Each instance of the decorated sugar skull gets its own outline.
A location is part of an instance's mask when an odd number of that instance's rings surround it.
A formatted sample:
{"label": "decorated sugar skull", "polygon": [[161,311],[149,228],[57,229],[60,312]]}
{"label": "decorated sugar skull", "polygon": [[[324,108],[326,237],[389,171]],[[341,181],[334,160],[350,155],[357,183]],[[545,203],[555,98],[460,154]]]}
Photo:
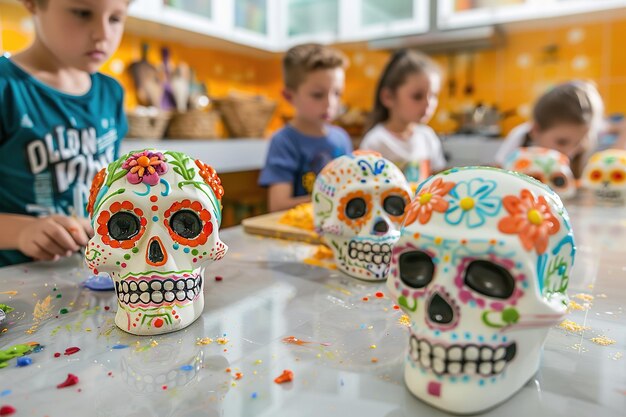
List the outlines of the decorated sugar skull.
{"label": "decorated sugar skull", "polygon": [[609,201],[623,203],[626,196],[626,151],[618,149],[609,149],[592,155],[584,170],[582,180],[585,187],[594,191],[599,198]]}
{"label": "decorated sugar skull", "polygon": [[576,193],[576,183],[570,165],[569,158],[565,155],[558,151],[541,147],[524,147],[516,150],[506,161],[503,168],[528,175],[547,185],[560,195],[560,197],[565,199],[574,197]]}
{"label": "decorated sugar skull", "polygon": [[203,273],[207,263],[222,258],[228,248],[218,237],[218,230],[221,219],[221,199],[223,192],[220,179],[213,168],[182,153],[169,151],[144,150],[127,154],[111,164],[97,174],[92,185],[88,208],[95,234],[86,248],[85,257],[87,264],[95,273],[104,272],[110,274],[115,283],[118,305],[115,322],[118,327],[132,334],[151,335],[179,330],[191,324],[202,313],[204,304],[203,287]]}
{"label": "decorated sugar skull", "polygon": [[394,249],[387,284],[392,295],[411,321],[409,350],[405,366],[405,382],[412,393],[427,403],[450,412],[463,414],[480,412],[504,401],[524,385],[538,369],[542,346],[550,326],[558,323],[565,313],[568,299],[565,293],[575,253],[574,241],[567,214],[558,196],[542,183],[522,174],[486,167],[454,168],[431,177],[421,185],[408,208],[401,236]]}
{"label": "decorated sugar skull", "polygon": [[364,280],[377,281],[384,280],[387,272],[393,244],[397,241],[406,207],[410,200],[410,187],[399,168],[376,152],[357,151],[352,154],[337,158],[324,167],[316,179],[312,196],[316,231],[321,234],[333,251],[338,268],[347,274]]}

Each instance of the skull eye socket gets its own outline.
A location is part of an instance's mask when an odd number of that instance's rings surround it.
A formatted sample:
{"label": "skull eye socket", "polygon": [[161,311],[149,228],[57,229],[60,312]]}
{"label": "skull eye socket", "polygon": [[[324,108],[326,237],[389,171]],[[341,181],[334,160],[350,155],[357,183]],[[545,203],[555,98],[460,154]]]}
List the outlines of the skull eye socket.
{"label": "skull eye socket", "polygon": [[480,294],[490,297],[502,299],[507,299],[513,295],[515,285],[513,277],[506,269],[501,266],[489,261],[479,260],[475,260],[470,263],[466,270],[465,277],[465,284]]}
{"label": "skull eye socket", "polygon": [[132,238],[138,234],[140,230],[140,221],[138,217],[132,213],[128,212],[118,212],[113,215],[108,222],[108,228],[110,236],[114,239],[119,241],[128,240]]}
{"label": "skull eye socket", "polygon": [[404,214],[406,203],[404,199],[400,196],[393,195],[385,198],[383,202],[383,207],[386,212],[393,216],[400,216]]}
{"label": "skull eye socket", "polygon": [[623,170],[615,169],[617,170],[613,170],[610,174],[611,181],[615,182],[616,183],[622,183],[626,179],[626,175]]}
{"label": "skull eye socket", "polygon": [[400,277],[403,283],[412,288],[422,288],[429,284],[432,281],[434,273],[434,264],[430,256],[424,252],[420,251],[412,251],[401,254],[399,258],[399,265]]}
{"label": "skull eye socket", "polygon": [[552,175],[551,180],[552,185],[556,188],[563,188],[567,186],[567,179],[564,174],[560,173],[556,173]]}
{"label": "skull eye socket", "polygon": [[588,178],[589,176],[590,181],[594,182],[598,182],[602,180],[603,176],[603,172],[602,171],[598,169],[595,169],[590,172]]}
{"label": "skull eye socket", "polygon": [[346,204],[345,211],[346,216],[351,219],[356,219],[362,217],[366,214],[367,208],[366,201],[362,198],[358,197],[352,199]]}
{"label": "skull eye socket", "polygon": [[197,213],[190,210],[180,210],[172,215],[170,221],[171,229],[178,235],[186,239],[192,239],[198,236],[202,230],[202,222]]}

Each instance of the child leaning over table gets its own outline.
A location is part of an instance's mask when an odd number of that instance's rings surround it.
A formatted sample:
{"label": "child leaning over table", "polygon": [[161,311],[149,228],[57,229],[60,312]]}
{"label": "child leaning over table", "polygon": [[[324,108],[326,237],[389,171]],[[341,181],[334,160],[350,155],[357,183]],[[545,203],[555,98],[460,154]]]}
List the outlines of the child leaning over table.
{"label": "child leaning over table", "polygon": [[129,0],[22,0],[34,21],[35,39],[29,47],[11,57],[0,57],[0,153],[0,266],[36,260],[54,260],[70,255],[86,244],[93,231],[85,215],[91,181],[95,174],[118,157],[119,144],[127,129],[123,108],[123,90],[116,81],[97,72],[98,68],[116,51],[122,37]]}
{"label": "child leaning over table", "polygon": [[260,175],[259,184],[268,188],[268,210],[275,211],[291,208],[299,204],[309,202],[311,193],[316,176],[326,164],[335,158],[352,152],[352,145],[348,135],[342,128],[328,124],[337,114],[344,87],[344,69],[347,64],[347,58],[340,52],[332,48],[315,44],[306,44],[290,48],[283,59],[283,70],[284,82],[283,97],[295,108],[295,115],[292,121],[273,135],[269,149],[265,166]]}

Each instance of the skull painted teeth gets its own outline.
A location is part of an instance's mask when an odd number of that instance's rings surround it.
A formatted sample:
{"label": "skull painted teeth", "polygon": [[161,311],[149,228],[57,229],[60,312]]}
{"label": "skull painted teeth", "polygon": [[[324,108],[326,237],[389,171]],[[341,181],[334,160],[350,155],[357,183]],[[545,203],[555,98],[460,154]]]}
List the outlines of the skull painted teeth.
{"label": "skull painted teeth", "polygon": [[392,296],[411,320],[410,335],[405,372],[405,381],[410,391],[423,401],[449,412],[467,414],[484,411],[507,399],[523,386],[538,369],[542,346],[549,328],[560,321],[566,311],[567,299],[565,292],[574,258],[575,245],[568,217],[559,197],[546,186],[527,176],[493,168],[475,167],[452,169],[434,176],[422,183],[407,210],[400,238],[393,248],[387,284]]}
{"label": "skull painted teeth", "polygon": [[574,197],[576,193],[576,183],[570,165],[570,161],[567,156],[558,151],[541,147],[522,147],[513,152],[505,162],[503,168],[530,176],[547,185],[562,198],[566,199]]}
{"label": "skull painted teeth", "polygon": [[401,223],[410,198],[410,188],[403,174],[397,167],[377,153],[358,151],[350,155],[342,156],[330,162],[317,177],[313,192],[313,204],[316,230],[322,235],[333,251],[338,268],[347,274],[364,280],[377,281],[384,280],[388,271],[392,248],[398,237]]}
{"label": "skull painted teeth", "polygon": [[583,186],[588,189],[592,190],[600,200],[620,204],[624,204],[626,200],[626,151],[619,149],[609,149],[592,155],[584,170],[582,178]]}
{"label": "skull painted teeth", "polygon": [[131,152],[98,173],[93,183],[88,207],[96,233],[89,243],[85,253],[86,262],[95,273],[108,272],[115,282],[118,301],[118,308],[115,319],[116,325],[127,332],[140,335],[150,335],[169,332],[185,328],[200,316],[204,307],[203,274],[208,262],[222,258],[227,249],[218,236],[223,191],[220,180],[212,168],[179,152],[147,150],[139,152]]}

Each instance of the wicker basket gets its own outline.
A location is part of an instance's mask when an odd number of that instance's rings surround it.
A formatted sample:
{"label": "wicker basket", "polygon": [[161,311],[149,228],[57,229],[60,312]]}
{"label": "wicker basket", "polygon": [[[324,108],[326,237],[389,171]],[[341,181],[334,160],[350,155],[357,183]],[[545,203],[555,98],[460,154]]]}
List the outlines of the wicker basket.
{"label": "wicker basket", "polygon": [[175,113],[172,118],[167,132],[167,137],[173,139],[210,139],[218,137],[217,123],[219,119],[218,112],[213,110],[209,111],[193,110],[182,113]]}
{"label": "wicker basket", "polygon": [[158,114],[150,115],[131,113],[127,113],[128,127],[127,137],[131,138],[148,139],[162,139],[169,121],[171,117],[170,113],[163,112]]}
{"label": "wicker basket", "polygon": [[276,102],[260,96],[231,95],[225,98],[216,100],[215,102],[220,110],[225,125],[231,137],[237,137],[241,138],[252,137],[262,137],[276,107]]}

